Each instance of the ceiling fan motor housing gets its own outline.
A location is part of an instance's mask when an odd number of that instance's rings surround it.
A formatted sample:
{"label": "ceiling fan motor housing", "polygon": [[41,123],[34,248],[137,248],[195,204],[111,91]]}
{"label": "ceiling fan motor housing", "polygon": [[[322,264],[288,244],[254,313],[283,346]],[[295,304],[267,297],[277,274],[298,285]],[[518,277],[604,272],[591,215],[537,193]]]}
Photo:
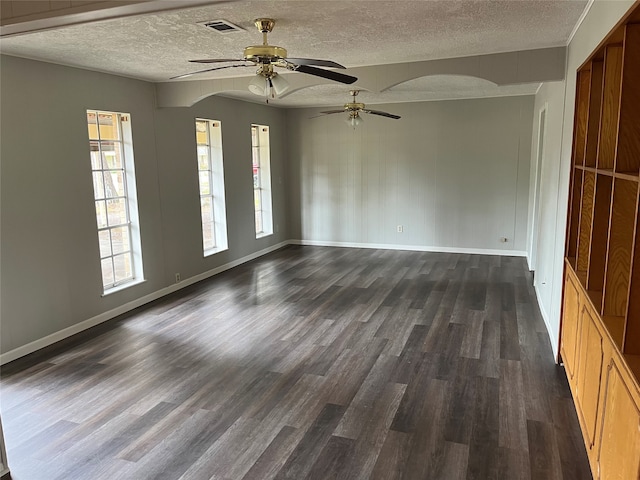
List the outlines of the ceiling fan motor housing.
{"label": "ceiling fan motor housing", "polygon": [[260,63],[270,63],[287,58],[287,50],[279,46],[265,45],[253,45],[245,48],[244,55],[245,60],[254,61]]}
{"label": "ceiling fan motor housing", "polygon": [[244,51],[244,59],[247,60],[265,64],[276,62],[287,57],[287,50],[278,46],[268,45],[267,34],[271,32],[275,24],[275,20],[268,18],[259,18],[254,20],[254,23],[257,28],[263,35],[263,45],[255,45],[246,47]]}
{"label": "ceiling fan motor housing", "polygon": [[345,110],[349,112],[350,116],[354,116],[359,114],[357,113],[365,108],[365,104],[364,103],[360,103],[352,102],[353,103],[348,103],[344,105]]}

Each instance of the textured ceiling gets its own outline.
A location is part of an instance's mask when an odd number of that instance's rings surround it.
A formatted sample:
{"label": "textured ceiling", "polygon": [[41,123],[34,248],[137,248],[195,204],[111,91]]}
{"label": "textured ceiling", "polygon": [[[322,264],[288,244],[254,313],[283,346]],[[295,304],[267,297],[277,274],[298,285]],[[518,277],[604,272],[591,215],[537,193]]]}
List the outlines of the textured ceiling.
{"label": "textured ceiling", "polygon": [[[4,38],[0,45],[2,53],[101,71],[157,82],[165,82],[172,76],[201,69],[207,66],[189,64],[186,60],[196,58],[241,58],[244,46],[261,43],[261,34],[253,27],[252,19],[266,15],[277,19],[274,31],[269,37],[270,43],[287,48],[290,57],[330,59],[351,67],[416,61],[541,48],[565,45],[588,0],[424,1],[313,0],[301,1],[231,1],[200,7],[95,22]],[[435,78],[430,80],[414,80],[378,95],[377,102],[387,102],[520,94],[531,93],[533,86],[497,87],[481,82]],[[293,94],[278,104],[285,106],[317,104],[320,96],[335,93],[336,100],[348,93],[348,87],[338,85],[307,88]],[[223,36],[196,23],[214,19],[224,19],[242,27],[244,31]],[[189,77],[189,80],[253,74],[253,68],[237,68]]]}

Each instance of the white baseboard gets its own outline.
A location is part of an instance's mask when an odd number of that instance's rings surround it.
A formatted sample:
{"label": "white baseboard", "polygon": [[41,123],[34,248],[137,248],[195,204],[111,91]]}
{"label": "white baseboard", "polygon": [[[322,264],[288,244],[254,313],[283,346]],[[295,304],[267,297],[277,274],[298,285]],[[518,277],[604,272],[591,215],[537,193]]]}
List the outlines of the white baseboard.
{"label": "white baseboard", "polygon": [[552,330],[548,314],[547,313],[542,302],[540,300],[540,293],[538,289],[537,285],[534,284],[534,289],[536,296],[537,303],[545,324],[550,340],[553,353],[554,360],[557,364],[558,358],[558,340],[555,332]]}
{"label": "white baseboard", "polygon": [[34,341],[0,355],[0,366],[22,357],[109,320],[129,311],[205,279],[279,249],[289,244],[291,242],[285,241],[228,263],[184,280],[177,284],[171,285],[110,310]]}
{"label": "white baseboard", "polygon": [[288,243],[297,245],[320,246],[354,248],[384,249],[389,250],[421,251],[426,252],[452,253],[471,254],[490,255],[511,256],[526,257],[526,251],[506,250],[469,248],[457,247],[427,246],[382,244],[341,242],[306,240],[292,240]]}

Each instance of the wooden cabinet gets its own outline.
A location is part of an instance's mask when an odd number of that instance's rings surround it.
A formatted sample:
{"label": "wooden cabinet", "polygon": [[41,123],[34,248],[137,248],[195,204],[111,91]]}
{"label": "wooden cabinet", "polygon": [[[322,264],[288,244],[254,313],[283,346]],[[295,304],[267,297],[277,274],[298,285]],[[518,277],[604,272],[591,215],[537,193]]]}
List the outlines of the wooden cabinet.
{"label": "wooden cabinet", "polygon": [[575,122],[566,246],[566,261],[560,350],[578,415],[594,478],[600,480],[640,480],[640,108],[640,3],[607,37],[577,73]]}
{"label": "wooden cabinet", "polygon": [[576,384],[573,381],[576,368],[578,361],[576,353],[578,338],[578,328],[580,301],[578,283],[573,275],[567,275],[565,279],[564,302],[563,307],[565,314],[568,318],[575,319],[575,321],[566,322],[562,330],[561,352],[568,378],[573,387]]}
{"label": "wooden cabinet", "polygon": [[617,342],[613,340],[611,333],[571,266],[567,263],[565,282],[561,352],[575,404],[594,479],[599,480],[640,480],[640,386],[637,375],[638,369],[637,356],[622,353]]}
{"label": "wooden cabinet", "polygon": [[604,345],[603,336],[598,325],[597,316],[588,304],[583,304],[581,315],[579,338],[580,342],[579,353],[579,370],[576,376],[576,399],[580,406],[579,410],[580,419],[587,448],[592,449],[595,443],[596,423],[599,404],[604,356]]}
{"label": "wooden cabinet", "polygon": [[610,363],[604,385],[604,399],[602,411],[602,424],[598,455],[598,465],[597,478],[605,480],[630,480],[640,478],[640,412],[637,395],[632,394],[632,387],[623,372],[624,366],[620,365],[615,357]]}

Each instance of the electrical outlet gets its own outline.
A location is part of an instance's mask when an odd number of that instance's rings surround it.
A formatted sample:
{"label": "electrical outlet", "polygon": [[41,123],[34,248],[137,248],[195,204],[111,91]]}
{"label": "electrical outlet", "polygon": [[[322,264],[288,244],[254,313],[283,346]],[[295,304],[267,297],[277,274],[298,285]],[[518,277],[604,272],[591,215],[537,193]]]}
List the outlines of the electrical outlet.
{"label": "electrical outlet", "polygon": [[397,232],[399,233],[403,233],[403,225],[398,225],[397,228]]}
{"label": "electrical outlet", "polygon": [[175,283],[179,283],[181,281],[181,277],[180,273],[176,273],[175,276]]}

